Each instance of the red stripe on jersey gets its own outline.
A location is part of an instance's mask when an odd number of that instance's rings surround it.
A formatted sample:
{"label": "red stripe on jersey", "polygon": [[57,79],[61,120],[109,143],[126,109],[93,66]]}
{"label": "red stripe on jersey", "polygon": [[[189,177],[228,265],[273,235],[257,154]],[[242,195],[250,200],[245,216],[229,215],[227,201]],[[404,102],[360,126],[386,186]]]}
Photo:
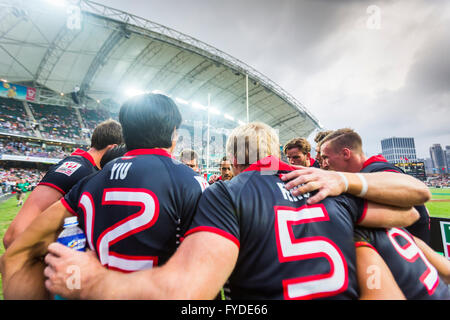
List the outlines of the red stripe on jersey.
{"label": "red stripe on jersey", "polygon": [[231,241],[237,245],[238,249],[240,249],[240,243],[238,239],[234,236],[227,232],[218,228],[205,226],[200,226],[187,231],[184,237],[186,237],[191,234],[198,232],[209,232],[217,234]]}
{"label": "red stripe on jersey", "polygon": [[363,212],[361,216],[357,221],[356,223],[358,224],[362,222],[364,219],[367,213],[368,207],[368,201],[366,200],[364,200],[364,207]]}
{"label": "red stripe on jersey", "polygon": [[97,166],[92,156],[87,152],[81,149],[77,149],[70,155],[73,156],[80,156],[86,159],[95,167],[97,167]]}
{"label": "red stripe on jersey", "polygon": [[358,241],[354,243],[354,244],[356,248],[361,247],[368,247],[372,249],[378,253],[378,252],[375,247],[374,247],[370,244],[368,242],[362,241]]}
{"label": "red stripe on jersey", "polygon": [[77,216],[79,215],[71,208],[71,207],[65,199],[66,198],[61,198],[61,200],[60,200],[63,205],[72,215]]}
{"label": "red stripe on jersey", "polygon": [[41,182],[37,184],[39,185],[37,186],[42,185],[47,186],[53,188],[62,193],[62,195],[64,195],[67,193],[65,192],[59,187],[53,184],[46,182]]}
{"label": "red stripe on jersey", "polygon": [[377,162],[387,162],[387,160],[381,155],[376,155],[378,156],[373,156],[369,158],[369,159],[365,161],[361,170],[363,169],[372,163]]}
{"label": "red stripe on jersey", "polygon": [[137,149],[129,151],[124,155],[125,157],[129,156],[146,155],[157,155],[173,158],[171,154],[165,150],[163,149],[157,148],[153,148],[155,149]]}
{"label": "red stripe on jersey", "polygon": [[400,172],[396,170],[391,169],[389,170],[384,170],[384,172],[391,172],[400,173]]}
{"label": "red stripe on jersey", "polygon": [[273,156],[268,156],[252,164],[246,169],[242,172],[253,171],[293,171],[298,169],[285,163],[278,159],[277,157]]}

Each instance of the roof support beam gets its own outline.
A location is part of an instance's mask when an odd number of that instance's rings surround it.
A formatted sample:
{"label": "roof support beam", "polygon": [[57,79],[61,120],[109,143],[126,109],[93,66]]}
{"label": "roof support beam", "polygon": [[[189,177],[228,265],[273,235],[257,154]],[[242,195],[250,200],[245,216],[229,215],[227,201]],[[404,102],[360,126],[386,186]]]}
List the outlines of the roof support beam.
{"label": "roof support beam", "polygon": [[70,30],[64,25],[60,30],[55,38],[48,48],[34,76],[33,81],[42,85],[46,85],[47,82],[55,67],[70,45],[81,32],[74,30]]}
{"label": "roof support beam", "polygon": [[126,30],[116,30],[118,31],[113,31],[103,44],[91,63],[85,76],[83,80],[80,85],[80,91],[86,94],[89,90],[91,84],[98,72],[103,66],[107,61],[113,50],[116,46],[127,38]]}

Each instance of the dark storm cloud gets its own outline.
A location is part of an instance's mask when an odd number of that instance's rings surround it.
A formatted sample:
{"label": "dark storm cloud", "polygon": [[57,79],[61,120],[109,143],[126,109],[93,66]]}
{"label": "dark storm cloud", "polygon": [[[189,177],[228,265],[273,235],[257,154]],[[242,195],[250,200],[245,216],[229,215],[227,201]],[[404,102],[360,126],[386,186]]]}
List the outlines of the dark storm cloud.
{"label": "dark storm cloud", "polygon": [[417,90],[427,92],[431,94],[441,94],[450,91],[450,30],[447,24],[447,28],[441,28],[430,34],[430,37],[417,54],[415,58],[416,62],[412,66],[408,75],[407,83],[413,90]]}

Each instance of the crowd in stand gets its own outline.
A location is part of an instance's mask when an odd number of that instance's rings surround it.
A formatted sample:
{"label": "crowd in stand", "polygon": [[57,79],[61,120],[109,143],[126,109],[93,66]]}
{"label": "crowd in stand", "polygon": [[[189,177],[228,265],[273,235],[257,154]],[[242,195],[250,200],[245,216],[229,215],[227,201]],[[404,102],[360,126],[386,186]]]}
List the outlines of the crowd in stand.
{"label": "crowd in stand", "polygon": [[438,177],[430,179],[427,183],[427,185],[430,187],[443,188],[449,188],[450,186],[450,180],[448,176],[441,176],[443,177]]}
{"label": "crowd in stand", "polygon": [[0,166],[0,195],[10,194],[14,191],[14,187],[21,181],[23,180],[29,185],[28,190],[32,191],[33,189],[38,183],[42,178],[45,173],[46,172],[38,169],[18,168],[5,168]]}
{"label": "crowd in stand", "polygon": [[30,107],[33,111],[35,119],[40,122],[42,130],[41,131],[42,136],[49,139],[73,141],[80,141],[82,137],[80,125],[75,112],[73,109],[64,107],[47,105],[39,105],[30,103]]}
{"label": "crowd in stand", "polygon": [[0,131],[14,134],[30,136],[34,135],[33,129],[27,124],[28,118],[24,109],[20,102],[9,99],[0,98]]}
{"label": "crowd in stand", "polygon": [[24,141],[7,139],[0,139],[0,155],[3,154],[23,156],[37,157],[50,158],[62,159],[70,154],[72,150],[65,147],[59,146],[34,143]]}

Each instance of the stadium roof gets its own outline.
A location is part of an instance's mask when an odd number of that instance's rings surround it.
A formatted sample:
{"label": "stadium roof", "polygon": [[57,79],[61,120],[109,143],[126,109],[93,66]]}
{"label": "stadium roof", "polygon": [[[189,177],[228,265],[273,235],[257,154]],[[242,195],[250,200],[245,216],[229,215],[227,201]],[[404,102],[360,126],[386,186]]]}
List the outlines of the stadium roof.
{"label": "stadium roof", "polygon": [[247,120],[247,92],[248,97],[250,121],[262,121],[279,130],[282,144],[292,137],[301,136],[307,137],[320,126],[318,120],[296,99],[272,81],[246,64],[211,46],[182,33],[139,17],[86,0],[76,1],[76,7],[69,0],[56,2],[48,0],[21,1],[0,0],[0,77],[9,82],[37,87],[37,102],[60,105],[75,105],[70,94],[80,88],[81,104],[91,108],[110,104],[114,101],[120,104],[130,91],[162,92],[181,101],[194,102],[206,106],[210,103],[224,114],[243,121]]}

